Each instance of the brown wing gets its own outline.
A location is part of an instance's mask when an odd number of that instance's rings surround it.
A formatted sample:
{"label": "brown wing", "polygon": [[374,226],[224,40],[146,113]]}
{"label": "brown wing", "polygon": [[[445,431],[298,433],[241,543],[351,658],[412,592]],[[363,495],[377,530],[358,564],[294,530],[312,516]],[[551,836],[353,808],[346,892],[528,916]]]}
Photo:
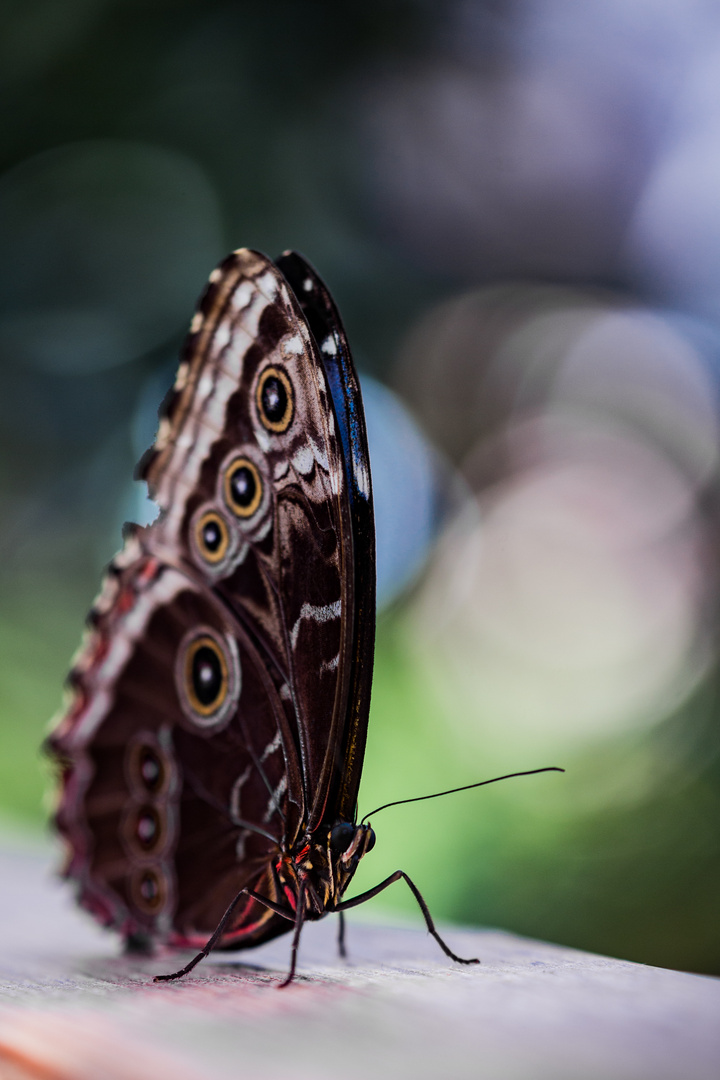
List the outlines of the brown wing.
{"label": "brown wing", "polygon": [[214,274],[193,323],[175,386],[154,447],[140,469],[163,513],[152,529],[152,548],[166,561],[187,567],[206,578],[271,660],[293,705],[295,737],[301,762],[306,823],[313,828],[322,816],[329,786],[328,758],[336,753],[347,708],[353,619],[352,532],[340,443],[331,400],[317,348],[294,296],[274,264],[258,253],[242,250],[231,255]]}
{"label": "brown wing", "polygon": [[329,784],[325,815],[331,827],[337,821],[354,821],[364,753],[371,694],[375,629],[375,530],[368,444],[359,382],[339,313],[325,285],[309,264],[297,252],[285,252],[276,264],[295,294],[318,348],[335,409],[335,419],[342,444],[345,475],[345,494],[349,503],[352,533],[353,618],[349,689],[343,732],[338,731],[335,759],[326,761]]}
{"label": "brown wing", "polygon": [[[134,533],[115,562],[93,615],[94,625],[71,676],[76,691],[69,709],[51,739],[51,748],[65,766],[58,825],[72,847],[67,873],[79,883],[81,902],[100,919],[127,934],[145,932],[171,942],[194,944],[205,940],[236,893],[247,884],[280,904],[273,867],[280,853],[290,850],[302,830],[319,824],[333,782],[337,786],[339,757],[352,756],[351,786],[356,788],[364,734],[347,739],[348,688],[354,670],[354,626],[353,523],[336,419],[320,357],[295,298],[273,263],[254,252],[240,251],[215,271],[196,317],[156,444],[141,467],[162,514],[154,525]],[[283,932],[291,924],[249,900],[222,941],[240,948]],[[213,698],[213,688],[223,687],[220,705]]]}
{"label": "brown wing", "polygon": [[[50,739],[52,753],[66,766],[56,824],[71,848],[66,873],[78,883],[80,902],[100,920],[128,936],[139,932],[177,944],[203,944],[238,891],[246,884],[279,901],[270,869],[287,838],[298,830],[298,809],[287,800],[287,787],[300,784],[294,741],[279,686],[245,630],[203,586],[147,552],[148,530],[136,530],[112,565],[103,590],[91,615],[91,628],[71,675],[72,704]],[[285,931],[291,924],[249,900],[223,939],[223,944],[248,945]]]}

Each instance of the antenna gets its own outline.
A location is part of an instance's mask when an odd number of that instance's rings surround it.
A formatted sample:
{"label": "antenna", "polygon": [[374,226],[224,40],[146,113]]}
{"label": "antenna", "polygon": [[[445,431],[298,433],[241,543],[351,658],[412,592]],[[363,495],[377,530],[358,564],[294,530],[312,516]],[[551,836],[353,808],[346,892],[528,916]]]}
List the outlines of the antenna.
{"label": "antenna", "polygon": [[566,772],[562,767],[546,767],[543,768],[509,774],[433,794],[394,801],[383,805],[362,817],[360,825],[367,819],[385,809],[395,806],[432,799],[482,786],[511,778],[533,775],[550,771]]}

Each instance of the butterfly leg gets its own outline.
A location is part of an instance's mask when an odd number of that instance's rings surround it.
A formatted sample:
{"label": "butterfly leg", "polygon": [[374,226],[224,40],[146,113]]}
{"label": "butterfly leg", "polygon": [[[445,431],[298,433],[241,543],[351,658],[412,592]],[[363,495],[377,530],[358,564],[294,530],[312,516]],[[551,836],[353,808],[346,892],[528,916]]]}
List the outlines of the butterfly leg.
{"label": "butterfly leg", "polygon": [[347,959],[347,955],[345,943],[345,921],[343,913],[341,909],[338,913],[339,917],[338,938],[338,948],[339,956],[343,959]]}
{"label": "butterfly leg", "polygon": [[291,961],[290,970],[285,980],[280,985],[280,989],[288,986],[293,980],[295,975],[298,947],[305,914],[305,903],[306,887],[304,879],[300,878],[296,905],[295,924],[291,949]]}
{"label": "butterfly leg", "polygon": [[247,888],[240,891],[234,898],[223,915],[217,927],[203,949],[183,968],[173,973],[155,976],[153,981],[171,981],[182,977],[192,971],[195,966],[211,952],[222,935],[238,904],[243,897],[248,896],[264,905],[283,917],[293,921],[294,915],[251,889]]}
{"label": "butterfly leg", "polygon": [[334,910],[340,912],[359,905],[376,896],[390,885],[402,879],[406,882],[413,894],[423,914],[428,931],[433,937],[446,955],[456,962],[463,964],[473,964],[480,963],[480,959],[474,958],[467,959],[459,956],[453,952],[440,936],[435,927],[433,919],[421,893],[405,872],[397,870],[381,883],[356,897],[336,905]]}

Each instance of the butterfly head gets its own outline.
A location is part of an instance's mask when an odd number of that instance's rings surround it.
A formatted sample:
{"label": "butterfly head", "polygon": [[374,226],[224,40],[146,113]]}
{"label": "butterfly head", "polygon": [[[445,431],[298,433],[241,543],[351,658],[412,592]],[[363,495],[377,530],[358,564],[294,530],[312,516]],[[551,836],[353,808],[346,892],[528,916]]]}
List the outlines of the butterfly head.
{"label": "butterfly head", "polygon": [[333,878],[336,885],[334,900],[339,900],[347,887],[362,857],[374,847],[376,838],[374,831],[369,825],[363,824],[358,825],[345,821],[335,822],[329,832],[328,839],[328,852],[333,871]]}
{"label": "butterfly head", "polygon": [[299,841],[297,850],[281,855],[276,865],[276,871],[281,885],[294,911],[301,884],[305,887],[306,918],[315,919],[320,917],[340,901],[354,874],[360,860],[375,844],[375,834],[369,825],[340,821],[320,834],[316,832],[313,837],[307,834]]}

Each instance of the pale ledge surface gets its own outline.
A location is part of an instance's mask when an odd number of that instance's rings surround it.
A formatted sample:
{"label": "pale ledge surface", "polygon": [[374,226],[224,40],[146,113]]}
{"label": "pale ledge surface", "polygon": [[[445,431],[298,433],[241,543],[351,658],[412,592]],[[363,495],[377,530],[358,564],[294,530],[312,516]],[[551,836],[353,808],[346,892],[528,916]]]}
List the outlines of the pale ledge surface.
{"label": "pale ledge surface", "polygon": [[388,928],[364,923],[351,911],[348,921],[349,966],[336,960],[334,917],[306,927],[302,941],[298,982],[282,992],[275,986],[288,967],[289,936],[254,951],[217,956],[179,984],[152,984],[151,975],[177,967],[177,958],[135,961],[119,958],[117,941],[75,910],[66,887],[52,880],[49,855],[4,846],[0,853],[0,1079],[40,1077],[50,1080],[208,1080],[254,1076],[264,1080],[365,1080],[369,1078],[478,1077],[496,1080],[715,1080],[720,1074],[720,980],[647,967],[526,940],[501,932],[446,931],[449,941],[461,954],[481,956],[482,965],[464,969],[447,961],[423,930]]}

